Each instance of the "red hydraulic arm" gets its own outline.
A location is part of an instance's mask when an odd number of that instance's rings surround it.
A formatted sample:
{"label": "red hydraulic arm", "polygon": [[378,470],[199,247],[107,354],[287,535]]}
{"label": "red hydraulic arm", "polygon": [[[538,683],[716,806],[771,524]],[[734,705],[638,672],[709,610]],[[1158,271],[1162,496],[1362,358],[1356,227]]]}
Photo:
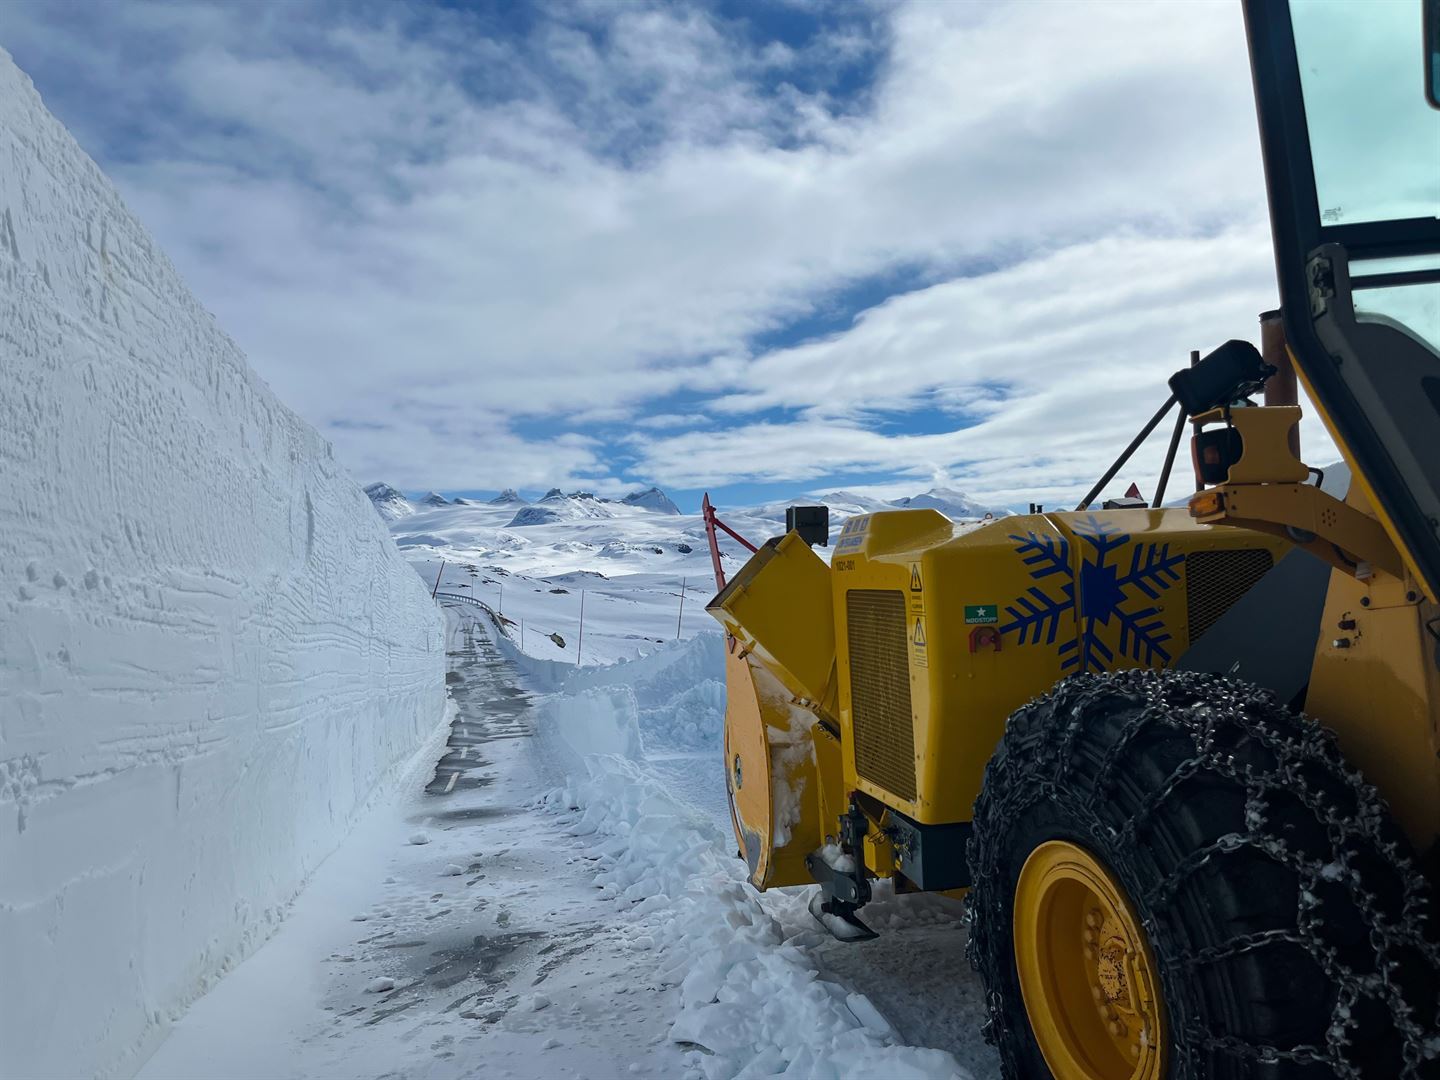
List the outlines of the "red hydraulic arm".
{"label": "red hydraulic arm", "polygon": [[718,518],[706,492],[702,500],[702,515],[706,530],[710,553],[715,576],[717,592],[725,587],[726,581],[718,545],[717,529],[722,531],[753,553],[758,550],[754,545]]}

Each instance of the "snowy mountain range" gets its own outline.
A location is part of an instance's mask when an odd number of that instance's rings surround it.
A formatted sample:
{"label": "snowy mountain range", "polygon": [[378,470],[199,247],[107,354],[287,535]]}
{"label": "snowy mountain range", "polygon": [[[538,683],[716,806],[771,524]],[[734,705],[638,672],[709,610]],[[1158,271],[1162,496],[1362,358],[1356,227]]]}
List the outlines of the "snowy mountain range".
{"label": "snowy mountain range", "polygon": [[620,505],[611,500],[599,498],[590,492],[563,493],[558,489],[552,489],[536,504],[522,506],[514,515],[509,524],[511,528],[550,524],[561,522],[610,518],[617,516],[613,508]]}
{"label": "snowy mountain range", "polygon": [[[615,500],[584,491],[564,492],[554,487],[532,503],[510,488],[492,500],[448,499],[434,492],[412,502],[388,484],[376,483],[366,489],[405,555],[412,560],[455,560],[504,568],[509,572],[550,577],[559,574],[602,571],[607,577],[631,574],[705,575],[712,572],[701,515],[685,513],[656,486]],[[902,508],[933,507],[959,523],[1007,515],[1009,511],[982,506],[959,490],[936,488],[922,494],[891,501],[846,491],[836,491],[802,500],[828,505],[835,529],[850,516]],[[800,499],[720,510],[724,520],[755,544],[783,532],[786,508]],[[722,557],[739,565],[747,554],[728,537],[721,542]]]}

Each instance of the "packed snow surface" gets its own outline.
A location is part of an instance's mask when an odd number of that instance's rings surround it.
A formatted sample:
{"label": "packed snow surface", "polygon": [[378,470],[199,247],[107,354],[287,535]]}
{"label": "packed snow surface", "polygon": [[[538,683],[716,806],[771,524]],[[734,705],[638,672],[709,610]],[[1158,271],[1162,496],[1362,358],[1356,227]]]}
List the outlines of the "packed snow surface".
{"label": "packed snow surface", "polygon": [[[974,985],[963,966],[963,929],[955,901],[926,896],[896,897],[882,886],[866,913],[888,936],[864,945],[842,945],[823,934],[805,909],[812,889],[754,892],[734,851],[715,747],[687,758],[691,780],[719,788],[720,806],[692,797],[654,767],[687,710],[685,684],[720,677],[724,665],[712,635],[664,647],[643,658],[601,667],[536,666],[522,678],[488,614],[470,603],[451,601],[451,682],[456,708],[446,746],[432,750],[433,770],[411,779],[406,797],[374,813],[319,874],[277,936],[194,1008],[140,1075],[142,1080],[269,1076],[458,1080],[480,1074],[521,1078],[633,1076],[693,1080],[764,1076],[992,1079],[997,1075],[993,1053],[979,1041]],[[418,824],[431,842],[419,847],[406,840]],[[920,1046],[933,1031],[945,1040],[942,1048]]]}
{"label": "packed snow surface", "polygon": [[622,902],[630,936],[656,950],[661,977],[680,986],[680,1008],[668,1032],[672,1042],[695,1047],[686,1061],[696,1075],[715,1080],[744,1076],[784,1075],[798,1077],[968,1077],[966,1070],[948,1052],[902,1045],[890,1024],[863,995],[820,977],[804,941],[792,940],[744,880],[743,863],[724,854],[733,839],[684,804],[634,762],[613,755],[588,757],[589,774],[548,797],[552,808],[578,812],[570,831],[591,839],[590,855],[597,861],[596,885]]}
{"label": "packed snow surface", "polygon": [[0,50],[0,811],[0,1076],[122,1075],[144,1059],[174,1015],[270,934],[302,883],[343,838],[362,809],[443,716],[442,623],[427,592],[397,552],[369,501],[333,460],[328,444],[278,402],[195,299],[101,173],[44,107],[28,80]]}

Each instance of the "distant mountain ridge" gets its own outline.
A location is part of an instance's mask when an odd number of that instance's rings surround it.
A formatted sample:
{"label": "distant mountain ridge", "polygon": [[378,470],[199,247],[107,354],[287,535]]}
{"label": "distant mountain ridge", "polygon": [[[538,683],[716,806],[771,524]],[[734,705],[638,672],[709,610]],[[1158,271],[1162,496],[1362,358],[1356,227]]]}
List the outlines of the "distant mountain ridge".
{"label": "distant mountain ridge", "polygon": [[953,520],[967,520],[982,519],[988,514],[996,518],[1009,515],[1011,511],[1001,508],[988,507],[977,502],[964,492],[954,489],[938,487],[920,495],[893,500],[890,505],[897,508],[906,509],[934,508]]}
{"label": "distant mountain ridge", "polygon": [[[482,528],[527,530],[537,526],[590,523],[623,518],[636,521],[690,518],[656,485],[613,499],[580,490],[567,493],[555,486],[534,502],[527,501],[515,488],[507,488],[490,500],[448,499],[434,490],[414,501],[390,485],[376,482],[364,488],[384,520],[391,523],[421,513],[426,523],[407,526],[417,540],[445,524],[431,522],[439,512],[451,510],[471,515],[483,511],[486,516],[465,518]],[[822,503],[830,507],[832,523],[854,515],[901,509],[933,508],[959,523],[1008,516],[1011,511],[982,504],[960,490],[938,486],[924,493],[891,500],[844,490],[743,508],[729,508],[726,516],[738,514],[764,524],[761,529],[782,529],[787,506],[805,502]],[[704,536],[682,520],[675,523],[692,547]],[[508,544],[528,544],[518,532],[504,541]],[[654,546],[647,537],[642,549],[648,551]],[[499,519],[488,515],[507,514]]]}
{"label": "distant mountain ridge", "polygon": [[617,516],[610,507],[616,505],[610,500],[599,498],[590,492],[579,491],[568,494],[562,493],[557,487],[549,491],[538,503],[521,507],[510,521],[507,527],[514,528],[551,524],[562,522],[612,518]]}
{"label": "distant mountain ridge", "polygon": [[[591,491],[552,488],[541,497],[526,499],[512,488],[493,499],[449,499],[431,504],[408,500],[388,485],[372,485],[370,490],[395,539],[408,558],[456,561],[503,572],[540,574],[604,572],[606,578],[635,573],[666,574],[703,581],[713,575],[703,518],[697,511],[683,512],[660,488],[652,486],[618,498],[602,497]],[[750,506],[724,504],[718,509],[727,523],[754,544],[783,533],[788,505],[823,503],[830,508],[832,539],[851,516],[910,508],[934,508],[964,526],[1009,512],[986,506],[959,490],[940,487],[893,501],[844,489]],[[724,535],[720,538],[722,566],[737,568],[749,555],[740,545]]]}
{"label": "distant mountain ridge", "polygon": [[666,494],[657,487],[652,486],[647,489],[634,492],[624,497],[621,501],[626,504],[665,514],[677,515],[681,513],[678,507]]}
{"label": "distant mountain ridge", "polygon": [[400,491],[383,482],[377,482],[369,485],[363,489],[383,520],[390,522],[413,515],[416,511],[414,507]]}
{"label": "distant mountain ridge", "polygon": [[[972,521],[984,519],[987,514],[997,518],[1010,515],[1013,511],[981,504],[964,492],[946,488],[934,488],[922,494],[889,500],[843,490],[826,493],[814,497],[814,501],[831,507],[832,516],[880,512],[898,509],[914,509],[933,508],[955,521]],[[790,500],[792,504],[803,500]]]}

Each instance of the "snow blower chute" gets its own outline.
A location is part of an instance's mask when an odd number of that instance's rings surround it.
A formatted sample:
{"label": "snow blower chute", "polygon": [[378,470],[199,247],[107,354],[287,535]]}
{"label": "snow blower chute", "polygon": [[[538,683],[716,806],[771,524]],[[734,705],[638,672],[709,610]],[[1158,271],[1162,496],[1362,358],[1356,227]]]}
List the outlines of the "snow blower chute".
{"label": "snow blower chute", "polygon": [[[702,506],[718,593],[707,607],[727,628],[726,678],[727,702],[724,747],[728,795],[739,853],[747,864],[750,881],[759,888],[812,883],[815,876],[806,868],[806,856],[825,844],[822,821],[832,820],[840,808],[822,806],[825,793],[840,790],[839,743],[814,709],[833,693],[834,649],[826,566],[793,532],[758,548],[718,519],[707,495]],[[717,531],[724,532],[755,555],[728,584],[721,562]],[[791,618],[803,620],[788,635],[783,631]],[[726,613],[731,610],[744,612],[744,626]],[[763,574],[766,588],[751,591]]]}

